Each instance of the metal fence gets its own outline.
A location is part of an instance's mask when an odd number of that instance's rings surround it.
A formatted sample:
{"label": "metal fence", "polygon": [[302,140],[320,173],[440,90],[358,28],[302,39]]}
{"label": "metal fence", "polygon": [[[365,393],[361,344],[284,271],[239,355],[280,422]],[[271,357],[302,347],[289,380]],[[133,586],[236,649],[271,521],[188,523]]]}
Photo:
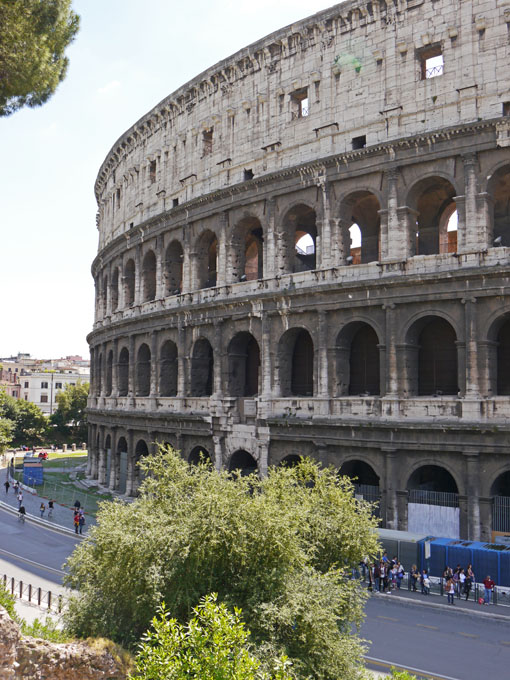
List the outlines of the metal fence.
{"label": "metal fence", "polygon": [[433,491],[418,489],[409,489],[409,503],[433,505],[445,507],[459,507],[459,497],[457,493]]}
{"label": "metal fence", "polygon": [[493,499],[493,521],[492,525],[493,531],[510,532],[510,497],[504,496],[495,496]]}
{"label": "metal fence", "polygon": [[2,578],[3,584],[7,591],[15,597],[49,612],[57,613],[61,613],[67,601],[67,599],[61,594],[45,590],[39,587],[35,587],[30,584],[7,576],[5,573]]}
{"label": "metal fence", "polygon": [[360,496],[366,501],[375,504],[372,511],[374,516],[380,517],[380,503],[381,495],[379,486],[360,484],[354,484],[355,495]]}

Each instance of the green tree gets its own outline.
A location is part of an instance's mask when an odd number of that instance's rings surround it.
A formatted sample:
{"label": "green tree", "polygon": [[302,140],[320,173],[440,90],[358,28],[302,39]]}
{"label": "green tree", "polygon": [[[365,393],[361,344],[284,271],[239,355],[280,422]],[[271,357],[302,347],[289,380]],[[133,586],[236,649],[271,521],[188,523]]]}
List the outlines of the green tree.
{"label": "green tree", "polygon": [[76,440],[83,441],[87,441],[87,418],[86,413],[87,401],[89,390],[89,383],[79,381],[74,385],[66,384],[63,390],[56,394],[57,408],[50,417],[51,422],[62,435],[71,437]]}
{"label": "green tree", "polygon": [[274,672],[269,675],[260,671],[261,662],[250,653],[248,640],[250,633],[244,628],[240,610],[236,609],[232,614],[224,604],[217,604],[216,595],[205,596],[193,611],[193,616],[187,625],[182,625],[170,615],[163,604],[152,622],[152,629],[145,635],[135,662],[137,672],[129,677],[133,680],[186,680],[193,677],[208,680],[222,678],[233,680],[288,680],[292,677],[287,669],[290,663],[284,658],[273,661]]}
{"label": "green tree", "polygon": [[24,106],[34,107],[40,106],[50,98],[66,74],[69,59],[64,55],[65,50],[75,37],[79,27],[79,17],[71,10],[71,0],[0,0],[0,116],[8,116]]}
{"label": "green tree", "polygon": [[15,445],[25,444],[32,445],[36,445],[44,442],[46,438],[48,429],[48,419],[42,412],[38,406],[32,403],[16,399],[2,391],[0,394],[0,422],[4,423],[4,426],[10,428],[10,433],[12,437],[12,443]]}
{"label": "green tree", "polygon": [[208,465],[190,466],[173,451],[161,452],[142,461],[140,476],[145,476],[138,498],[132,503],[102,503],[96,524],[68,560],[67,584],[80,589],[80,595],[71,603],[65,619],[70,632],[81,636],[102,635],[132,646],[143,635],[161,602],[165,601],[171,616],[183,624],[189,619],[193,605],[212,591],[230,608],[240,607],[252,635],[253,652],[261,661],[288,656],[298,677],[355,679],[361,677],[363,647],[351,628],[361,622],[365,592],[356,581],[349,578],[351,567],[377,552],[378,546],[370,505],[355,499],[351,482],[307,459],[294,468],[270,468],[267,478],[243,477],[209,469]]}
{"label": "green tree", "polygon": [[0,454],[11,444],[12,440],[12,434],[14,427],[13,422],[5,418],[0,416]]}

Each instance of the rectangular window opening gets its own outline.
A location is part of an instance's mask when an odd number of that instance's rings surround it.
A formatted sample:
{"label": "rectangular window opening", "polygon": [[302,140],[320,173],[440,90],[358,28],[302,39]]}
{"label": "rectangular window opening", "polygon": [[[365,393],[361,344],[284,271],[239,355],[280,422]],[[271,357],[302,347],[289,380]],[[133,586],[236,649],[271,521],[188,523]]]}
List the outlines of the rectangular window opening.
{"label": "rectangular window opening", "polygon": [[424,80],[429,79],[443,75],[444,69],[444,59],[441,46],[437,45],[420,51],[419,54],[421,75],[421,79]]}
{"label": "rectangular window opening", "polygon": [[150,162],[149,172],[150,182],[152,184],[156,182],[156,177],[157,165],[156,160]]}
{"label": "rectangular window opening", "polygon": [[292,111],[292,119],[297,119],[309,116],[309,107],[308,88],[302,88],[295,91],[290,95],[291,99]]}
{"label": "rectangular window opening", "polygon": [[502,105],[502,115],[505,116],[510,116],[510,101],[506,102],[503,102]]}
{"label": "rectangular window opening", "polygon": [[42,394],[40,400],[41,403],[48,403],[48,395],[44,394]]}
{"label": "rectangular window opening", "polygon": [[213,128],[203,131],[203,157],[207,156],[212,154],[213,140]]}
{"label": "rectangular window opening", "polygon": [[172,207],[174,208],[178,206],[179,204],[179,200],[178,198],[174,198],[172,201]]}
{"label": "rectangular window opening", "polygon": [[47,389],[48,387],[48,382],[41,382],[41,389]]}
{"label": "rectangular window opening", "polygon": [[254,174],[252,170],[250,169],[244,169],[243,174],[243,179],[244,181],[248,181],[254,178]]}
{"label": "rectangular window opening", "polygon": [[362,135],[357,137],[352,138],[352,148],[353,150],[365,148],[366,146],[366,135]]}

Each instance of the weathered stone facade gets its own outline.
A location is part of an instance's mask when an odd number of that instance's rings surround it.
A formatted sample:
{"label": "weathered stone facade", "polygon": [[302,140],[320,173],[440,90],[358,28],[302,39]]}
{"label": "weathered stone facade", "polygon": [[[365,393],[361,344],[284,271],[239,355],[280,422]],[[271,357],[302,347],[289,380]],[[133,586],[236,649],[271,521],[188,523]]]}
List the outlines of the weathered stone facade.
{"label": "weathered stone facade", "polygon": [[[361,494],[380,498],[383,526],[407,529],[409,501],[459,506],[458,536],[489,539],[493,529],[506,529],[505,498],[510,496],[510,297],[510,0],[376,0],[369,2],[350,0],[274,33],[209,69],[157,105],[114,144],[97,178],[99,252],[92,269],[96,287],[96,319],[90,336],[92,388],[89,404],[90,477],[133,495],[140,480],[135,461],[158,441],[171,443],[193,461],[201,448],[218,466],[261,470],[297,454],[311,455],[358,478]],[[350,242],[357,230],[361,243]]]}

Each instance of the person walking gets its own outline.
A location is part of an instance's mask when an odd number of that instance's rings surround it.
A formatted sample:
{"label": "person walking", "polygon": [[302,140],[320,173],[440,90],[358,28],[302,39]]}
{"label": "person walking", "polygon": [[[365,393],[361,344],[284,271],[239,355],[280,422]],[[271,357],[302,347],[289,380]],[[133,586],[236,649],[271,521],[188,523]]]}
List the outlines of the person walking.
{"label": "person walking", "polygon": [[491,601],[491,597],[495,586],[495,582],[491,578],[489,574],[484,580],[483,583],[485,589],[484,596],[484,605],[490,605]]}
{"label": "person walking", "polygon": [[40,514],[41,518],[43,518],[46,508],[46,507],[44,503],[45,502],[41,502],[40,509]]}
{"label": "person walking", "polygon": [[7,478],[4,484],[6,492],[7,495],[10,487],[10,484],[8,479]]}
{"label": "person walking", "polygon": [[80,516],[78,511],[76,511],[74,515],[73,526],[74,524],[75,533],[78,534],[79,528],[79,526]]}
{"label": "person walking", "polygon": [[48,518],[51,518],[53,515],[54,506],[54,502],[53,500],[49,500],[48,505]]}
{"label": "person walking", "polygon": [[454,598],[456,589],[455,584],[453,578],[449,578],[446,585],[447,594],[448,600],[448,604],[450,604],[454,605]]}
{"label": "person walking", "polygon": [[374,592],[380,592],[380,579],[381,573],[379,564],[375,561],[373,569],[374,585]]}
{"label": "person walking", "polygon": [[402,581],[404,577],[405,573],[405,571],[403,567],[399,561],[398,560],[396,565],[397,569],[397,589],[400,590]]}
{"label": "person walking", "polygon": [[20,505],[18,513],[18,521],[20,521],[23,523],[25,522],[26,510],[24,506],[22,505]]}
{"label": "person walking", "polygon": [[413,592],[417,592],[417,585],[420,577],[419,572],[416,565],[414,564],[413,564],[410,571],[411,581],[412,590]]}
{"label": "person walking", "polygon": [[19,484],[17,480],[16,479],[13,486],[13,490],[16,495],[17,495],[19,488]]}
{"label": "person walking", "polygon": [[23,495],[21,491],[20,490],[17,497],[18,504],[18,508],[19,510],[22,505],[23,501]]}
{"label": "person walking", "polygon": [[82,534],[83,527],[85,524],[85,517],[83,512],[82,511],[79,515],[79,534]]}

